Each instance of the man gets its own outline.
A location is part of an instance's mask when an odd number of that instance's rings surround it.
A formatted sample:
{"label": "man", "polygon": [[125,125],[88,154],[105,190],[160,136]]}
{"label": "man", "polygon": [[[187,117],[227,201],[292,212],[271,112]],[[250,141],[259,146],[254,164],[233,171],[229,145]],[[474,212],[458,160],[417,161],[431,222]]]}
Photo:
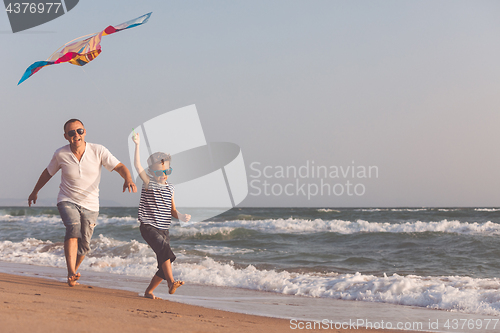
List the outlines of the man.
{"label": "man", "polygon": [[104,146],[85,142],[86,131],[82,122],[77,119],[69,119],[64,126],[64,137],[70,144],[56,150],[49,165],[42,173],[28,199],[28,203],[30,207],[32,202],[36,205],[37,195],[40,190],[60,168],[62,173],[59,195],[57,201],[57,206],[66,229],[64,248],[68,272],[68,286],[75,286],[81,275],[77,271],[85,256],[90,250],[90,242],[99,212],[99,185],[102,165],[109,171],[117,171],[124,180],[123,193],[127,189],[136,193],[137,189],[127,168],[107,150]]}

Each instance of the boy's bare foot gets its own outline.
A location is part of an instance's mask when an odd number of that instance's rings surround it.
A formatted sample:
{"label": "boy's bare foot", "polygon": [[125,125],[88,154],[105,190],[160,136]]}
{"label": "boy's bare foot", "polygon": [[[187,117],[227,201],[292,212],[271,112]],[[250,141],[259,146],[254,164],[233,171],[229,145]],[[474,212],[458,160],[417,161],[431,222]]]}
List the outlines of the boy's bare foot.
{"label": "boy's bare foot", "polygon": [[184,283],[184,281],[174,281],[170,287],[169,288],[169,294],[174,294],[177,288],[183,285]]}
{"label": "boy's bare foot", "polygon": [[145,298],[156,299],[160,299],[161,301],[161,298],[157,297],[152,293],[145,293],[144,296]]}
{"label": "boy's bare foot", "polygon": [[80,273],[77,273],[71,276],[68,276],[68,278],[67,282],[70,287],[72,287],[79,284],[77,281],[80,277]]}

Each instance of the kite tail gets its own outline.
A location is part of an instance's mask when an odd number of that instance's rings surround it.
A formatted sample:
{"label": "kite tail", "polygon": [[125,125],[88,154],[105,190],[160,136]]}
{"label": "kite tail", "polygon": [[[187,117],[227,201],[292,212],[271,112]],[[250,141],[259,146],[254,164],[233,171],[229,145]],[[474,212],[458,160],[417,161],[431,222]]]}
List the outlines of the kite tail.
{"label": "kite tail", "polygon": [[47,66],[54,64],[54,62],[50,61],[39,61],[32,64],[32,65],[28,67],[22,77],[18,83],[18,85],[20,84],[37,72],[44,67]]}

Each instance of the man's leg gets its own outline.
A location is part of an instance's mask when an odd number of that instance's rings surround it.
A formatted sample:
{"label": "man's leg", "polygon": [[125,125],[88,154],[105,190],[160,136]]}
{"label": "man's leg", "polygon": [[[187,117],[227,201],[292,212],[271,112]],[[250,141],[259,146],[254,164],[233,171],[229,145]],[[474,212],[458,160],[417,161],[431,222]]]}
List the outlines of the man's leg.
{"label": "man's leg", "polygon": [[90,243],[96,223],[98,215],[98,211],[91,211],[84,208],[80,206],[80,213],[81,235],[81,239],[78,239],[77,246],[77,253],[75,265],[75,271],[77,271],[80,265],[83,261],[86,255],[86,254],[90,252]]}
{"label": "man's leg", "polygon": [[76,271],[78,244],[78,240],[81,236],[80,214],[78,209],[75,204],[63,201],[58,203],[57,207],[60,213],[61,218],[66,228],[66,232],[64,244],[64,248],[68,274],[68,285],[72,286],[76,285],[76,280],[78,280],[80,276]]}
{"label": "man's leg", "polygon": [[65,255],[68,273],[68,286],[72,286],[76,285],[78,280],[80,276],[76,273],[77,267],[76,262],[77,264],[77,258],[78,238],[70,238],[64,241],[64,245]]}
{"label": "man's leg", "polygon": [[85,255],[78,255],[77,253],[75,268],[75,272],[77,271],[80,265],[84,259],[85,257]]}

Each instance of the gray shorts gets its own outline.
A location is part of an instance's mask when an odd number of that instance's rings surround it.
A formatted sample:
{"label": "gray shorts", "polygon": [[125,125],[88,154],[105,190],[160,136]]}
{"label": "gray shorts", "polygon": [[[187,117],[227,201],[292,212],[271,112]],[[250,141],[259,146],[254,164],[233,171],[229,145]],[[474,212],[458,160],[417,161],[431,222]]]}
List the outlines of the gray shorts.
{"label": "gray shorts", "polygon": [[90,242],[96,223],[99,212],[89,210],[79,205],[67,201],[63,201],[56,204],[66,229],[65,241],[72,238],[78,238],[78,255],[86,255],[90,250]]}

